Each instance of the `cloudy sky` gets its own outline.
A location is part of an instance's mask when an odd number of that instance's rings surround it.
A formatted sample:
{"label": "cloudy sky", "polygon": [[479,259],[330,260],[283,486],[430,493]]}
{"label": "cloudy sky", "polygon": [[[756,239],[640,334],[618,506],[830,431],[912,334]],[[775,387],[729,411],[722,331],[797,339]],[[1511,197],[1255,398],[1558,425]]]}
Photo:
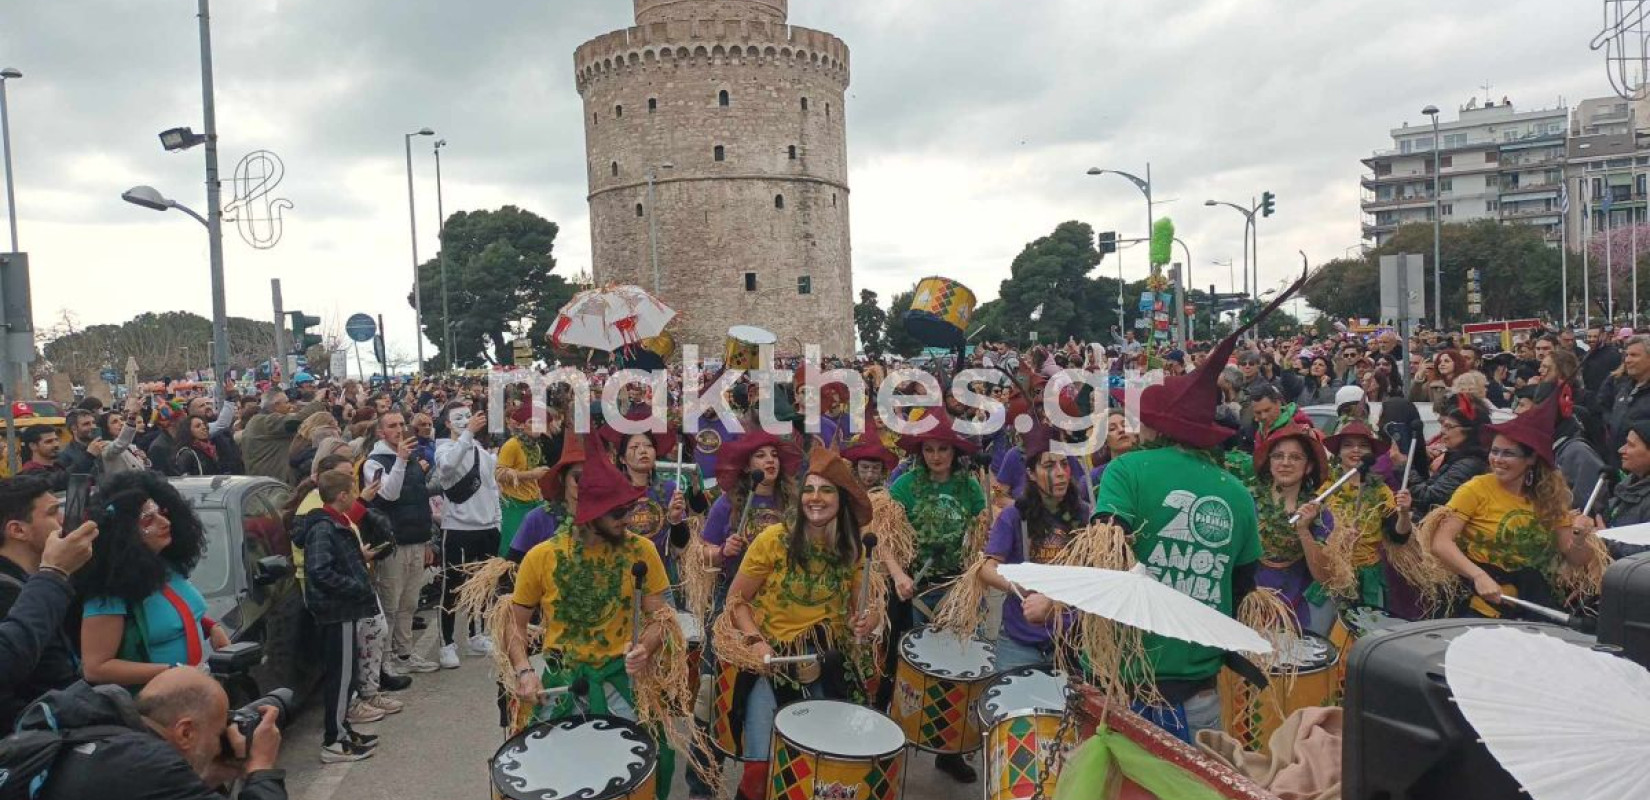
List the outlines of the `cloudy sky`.
{"label": "cloudy sky", "polygon": [[[855,283],[888,296],[930,273],[957,277],[989,300],[1022,246],[1070,218],[1141,236],[1143,199],[1132,185],[1115,176],[1085,177],[1091,165],[1140,172],[1151,162],[1159,214],[1171,216],[1192,251],[1194,284],[1227,286],[1228,271],[1209,262],[1240,257],[1241,217],[1202,205],[1209,198],[1243,202],[1266,189],[1278,194],[1278,212],[1261,229],[1260,283],[1273,286],[1299,265],[1298,249],[1320,263],[1359,243],[1359,157],[1391,144],[1386,132],[1434,102],[1450,117],[1487,83],[1526,110],[1607,94],[1602,57],[1587,46],[1599,27],[1598,4],[1547,0],[1333,0],[791,0],[791,23],[834,32],[851,46],[853,74],[848,107]],[[269,148],[284,157],[287,175],[275,194],[293,202],[279,247],[254,251],[226,227],[229,312],[269,319],[269,280],[281,277],[287,306],[339,320],[357,311],[385,314],[393,349],[411,352],[415,325],[403,297],[411,272],[402,134],[429,125],[450,143],[442,158],[447,211],[521,205],[561,224],[556,256],[565,275],[588,270],[590,257],[580,100],[572,76],[571,51],[586,39],[633,23],[631,0],[220,0],[213,9],[218,113],[225,176],[247,151]],[[154,134],[201,120],[196,4],[188,0],[11,0],[0,7],[0,63],[26,73],[9,87],[22,248],[32,253],[36,318],[44,324],[68,309],[83,323],[120,321],[144,310],[210,313],[205,236],[190,219],[124,204],[118,195],[133,184],[151,184],[184,203],[204,209],[200,150],[165,154]],[[415,141],[420,254],[434,254],[436,222],[430,138]],[[1143,247],[1121,259],[1130,280],[1146,271]]]}

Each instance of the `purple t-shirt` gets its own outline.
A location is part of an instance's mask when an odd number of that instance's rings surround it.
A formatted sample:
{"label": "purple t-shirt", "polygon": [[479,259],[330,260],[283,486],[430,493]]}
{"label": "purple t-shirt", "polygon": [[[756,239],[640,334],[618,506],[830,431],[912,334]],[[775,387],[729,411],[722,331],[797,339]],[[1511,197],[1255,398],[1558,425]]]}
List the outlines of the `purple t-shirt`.
{"label": "purple t-shirt", "polygon": [[700,419],[699,432],[694,435],[692,455],[700,475],[709,478],[716,475],[717,457],[722,446],[737,438],[714,414],[708,414]]}
{"label": "purple t-shirt", "polygon": [[565,509],[558,504],[553,509],[543,504],[529,511],[517,531],[510,545],[510,550],[524,555],[534,547],[548,540],[558,531],[565,514]]}
{"label": "purple t-shirt", "polygon": [[[1010,497],[1019,497],[1025,491],[1029,476],[1025,464],[1023,451],[1016,447],[1009,450],[998,465],[994,469],[993,475],[998,483],[1003,485]],[[1089,474],[1084,468],[1082,462],[1075,456],[1066,456],[1071,482],[1071,491],[1077,491],[1086,509],[1090,504],[1088,500],[1093,496]]]}
{"label": "purple t-shirt", "polygon": [[[1002,564],[1017,564],[1027,562],[1022,548],[1020,511],[1017,506],[1009,506],[1000,512],[990,532],[984,553]],[[1010,594],[1003,599],[1002,631],[1016,642],[1031,646],[1047,645],[1051,640],[1052,620],[1044,625],[1034,625],[1025,620],[1020,599]],[[1056,531],[1031,540],[1031,563],[1051,563],[1070,540],[1072,521],[1056,518]]]}
{"label": "purple t-shirt", "polygon": [[[718,498],[709,511],[701,535],[705,542],[719,548],[723,546],[739,522],[733,515],[733,505],[728,495],[724,494]],[[770,495],[752,495],[747,496],[751,507],[745,526],[747,548],[759,533],[771,525],[783,522],[777,509],[777,497]],[[722,574],[731,578],[737,571],[743,556],[743,550],[740,557],[731,564],[724,564]]]}
{"label": "purple t-shirt", "polygon": [[654,545],[662,561],[667,559],[669,534],[668,511],[669,504],[675,492],[675,481],[666,479],[651,482],[643,499],[633,505],[625,521],[626,531],[650,540]]}

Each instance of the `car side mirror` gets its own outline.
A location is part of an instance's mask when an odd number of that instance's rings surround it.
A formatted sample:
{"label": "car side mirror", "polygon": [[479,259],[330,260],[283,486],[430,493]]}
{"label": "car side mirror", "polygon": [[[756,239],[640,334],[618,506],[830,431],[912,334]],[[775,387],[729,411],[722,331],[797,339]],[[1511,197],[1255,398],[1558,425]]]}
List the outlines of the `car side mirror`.
{"label": "car side mirror", "polygon": [[272,585],[293,574],[293,566],[289,557],[276,555],[262,558],[257,561],[253,583],[260,587]]}

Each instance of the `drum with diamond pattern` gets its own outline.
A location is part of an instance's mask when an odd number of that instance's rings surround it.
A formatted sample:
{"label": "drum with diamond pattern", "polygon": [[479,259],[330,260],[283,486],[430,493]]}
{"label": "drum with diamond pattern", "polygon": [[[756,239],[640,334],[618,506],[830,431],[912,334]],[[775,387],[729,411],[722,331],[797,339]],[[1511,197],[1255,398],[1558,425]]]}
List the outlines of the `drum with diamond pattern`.
{"label": "drum with diamond pattern", "polygon": [[955,754],[971,752],[981,746],[981,730],[979,720],[973,710],[987,683],[994,675],[994,646],[978,637],[959,638],[956,634],[929,629],[917,629],[906,634],[900,641],[900,662],[897,668],[889,715],[901,728],[912,745],[934,753]]}
{"label": "drum with diamond pattern", "polygon": [[768,800],[901,800],[907,756],[904,733],[890,718],[874,710],[839,701],[813,700],[796,702],[779,710],[775,716],[769,772]]}

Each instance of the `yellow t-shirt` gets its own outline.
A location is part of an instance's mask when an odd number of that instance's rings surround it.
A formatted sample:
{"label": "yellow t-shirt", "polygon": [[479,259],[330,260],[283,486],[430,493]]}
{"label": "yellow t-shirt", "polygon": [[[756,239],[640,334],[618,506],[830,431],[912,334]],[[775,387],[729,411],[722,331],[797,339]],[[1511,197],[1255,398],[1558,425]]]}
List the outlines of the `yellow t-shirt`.
{"label": "yellow t-shirt", "polygon": [[635,578],[630,571],[637,561],[647,564],[643,595],[659,595],[667,590],[670,582],[655,548],[645,539],[628,533],[620,546],[600,543],[586,547],[572,528],[566,526],[553,537],[530,550],[519,568],[512,601],[519,606],[540,608],[544,633],[543,650],[559,650],[567,663],[599,667],[623,655],[631,640]]}
{"label": "yellow t-shirt", "polygon": [[1457,489],[1448,503],[1449,508],[1467,518],[1467,523],[1463,535],[1463,551],[1473,561],[1510,572],[1525,568],[1546,569],[1556,554],[1553,534],[1537,517],[1531,503],[1522,497],[1506,492],[1492,473],[1474,477]]}
{"label": "yellow t-shirt", "polygon": [[1364,567],[1379,564],[1384,520],[1396,509],[1394,492],[1378,477],[1370,477],[1357,492],[1347,486],[1340,489],[1328,499],[1327,504],[1337,526],[1343,524],[1352,524],[1358,529],[1359,537],[1352,556],[1353,567]]}
{"label": "yellow t-shirt", "polygon": [[831,551],[814,547],[804,565],[792,566],[787,555],[787,526],[777,523],[763,530],[753,542],[744,558],[739,571],[742,576],[763,580],[763,585],[751,603],[756,621],[766,638],[773,643],[791,643],[824,621],[840,632],[848,629],[849,606],[860,561],[857,557],[852,565],[839,563]]}
{"label": "yellow t-shirt", "polygon": [[500,491],[504,496],[521,503],[542,503],[542,495],[537,481],[530,480],[522,481],[505,480],[502,476],[505,470],[524,472],[539,466],[553,466],[544,464],[536,465],[530,464],[527,451],[517,437],[512,437],[500,448],[497,463]]}

